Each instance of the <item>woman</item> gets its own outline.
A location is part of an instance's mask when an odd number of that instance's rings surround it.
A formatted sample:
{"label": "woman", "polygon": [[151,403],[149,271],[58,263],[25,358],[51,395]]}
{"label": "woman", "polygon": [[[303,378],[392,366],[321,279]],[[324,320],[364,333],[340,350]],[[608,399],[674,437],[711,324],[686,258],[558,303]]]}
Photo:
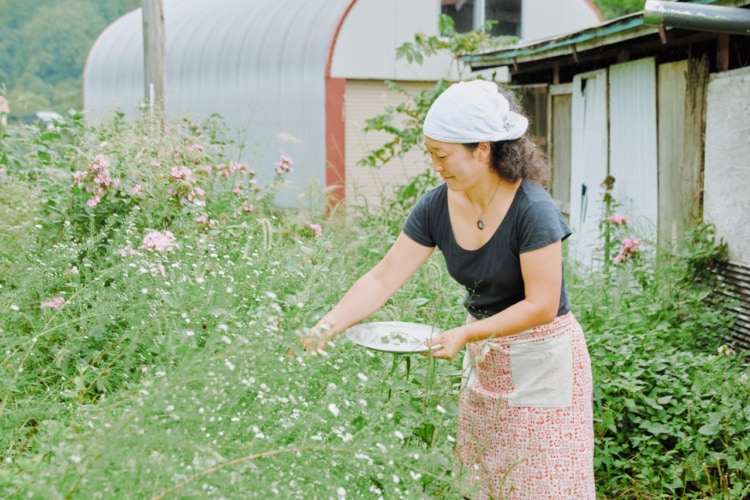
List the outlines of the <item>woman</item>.
{"label": "woman", "polygon": [[590,360],[581,328],[572,314],[564,282],[561,244],[572,232],[541,183],[547,171],[546,160],[526,135],[528,121],[494,83],[480,80],[453,84],[432,105],[424,121],[424,143],[432,158],[433,168],[445,181],[418,201],[393,246],[376,266],[358,280],[335,307],[319,321],[302,345],[322,350],[331,338],[375,312],[431,255],[435,247],[441,248],[449,274],[466,288],[467,321],[463,326],[449,330],[432,340],[434,357],[452,359],[465,347],[465,382],[460,396],[456,450],[463,493],[471,498],[594,499],[592,397]]}

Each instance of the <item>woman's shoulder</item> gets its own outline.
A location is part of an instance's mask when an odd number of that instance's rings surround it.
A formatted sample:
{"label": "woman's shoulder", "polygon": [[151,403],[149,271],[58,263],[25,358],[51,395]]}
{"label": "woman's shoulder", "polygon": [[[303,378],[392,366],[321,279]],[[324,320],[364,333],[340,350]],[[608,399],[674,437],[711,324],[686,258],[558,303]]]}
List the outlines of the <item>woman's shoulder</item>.
{"label": "woman's shoulder", "polygon": [[420,201],[422,205],[428,205],[432,207],[439,204],[443,203],[447,195],[447,186],[445,183],[441,183],[441,184],[428,188],[425,192]]}
{"label": "woman's shoulder", "polygon": [[546,202],[552,202],[552,198],[548,191],[539,183],[530,179],[524,179],[519,187],[519,191],[527,203]]}

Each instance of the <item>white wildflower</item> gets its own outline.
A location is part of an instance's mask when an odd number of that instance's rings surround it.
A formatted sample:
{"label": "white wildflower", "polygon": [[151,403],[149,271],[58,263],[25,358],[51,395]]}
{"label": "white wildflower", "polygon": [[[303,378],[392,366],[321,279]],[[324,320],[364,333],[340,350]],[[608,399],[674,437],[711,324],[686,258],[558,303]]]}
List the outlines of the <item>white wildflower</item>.
{"label": "white wildflower", "polygon": [[337,405],[333,403],[332,403],[328,405],[328,409],[335,417],[339,416],[340,412],[340,411]]}

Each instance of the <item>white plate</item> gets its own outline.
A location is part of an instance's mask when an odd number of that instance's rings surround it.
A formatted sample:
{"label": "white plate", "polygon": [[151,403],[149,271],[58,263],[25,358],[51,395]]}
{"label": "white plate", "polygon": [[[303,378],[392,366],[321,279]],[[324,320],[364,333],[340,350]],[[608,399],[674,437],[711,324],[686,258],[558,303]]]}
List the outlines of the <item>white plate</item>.
{"label": "white plate", "polygon": [[345,334],[350,340],[362,346],[375,350],[392,353],[419,353],[428,351],[437,347],[428,347],[425,342],[441,334],[442,330],[432,326],[423,324],[406,322],[371,322],[356,325],[348,329]]}

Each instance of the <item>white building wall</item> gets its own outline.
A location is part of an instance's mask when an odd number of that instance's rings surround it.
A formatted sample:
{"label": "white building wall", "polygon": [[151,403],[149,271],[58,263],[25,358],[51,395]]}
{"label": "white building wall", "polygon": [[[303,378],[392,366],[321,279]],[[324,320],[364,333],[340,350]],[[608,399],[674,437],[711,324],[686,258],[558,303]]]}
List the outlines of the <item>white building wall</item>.
{"label": "white building wall", "polygon": [[593,3],[587,0],[524,0],[523,4],[522,31],[521,38],[526,42],[562,34],[575,32],[601,24],[602,20],[597,10],[593,7]]}
{"label": "white building wall", "polygon": [[[364,128],[366,120],[382,113],[389,106],[396,106],[404,100],[403,95],[388,89],[382,81],[376,80],[348,81],[346,89],[346,181],[345,186],[347,204],[377,206],[392,194],[395,187],[404,184],[412,178],[430,168],[430,162],[422,147],[415,147],[402,158],[396,158],[379,168],[361,166],[357,164],[367,152],[377,149],[392,139],[387,133],[375,131],[365,132]],[[403,82],[403,87],[410,92],[419,92],[427,86],[416,83]]]}
{"label": "white building wall", "polygon": [[[331,65],[331,77],[337,78],[358,79],[420,80],[435,81],[441,78],[458,80],[459,75],[455,67],[451,68],[451,58],[447,55],[439,55],[425,59],[424,64],[410,64],[404,59],[396,60],[396,49],[404,43],[413,41],[415,33],[423,33],[427,36],[438,36],[438,22],[440,14],[440,2],[436,0],[357,0],[346,17],[338,35]],[[465,77],[471,71],[467,67]]]}
{"label": "white building wall", "polygon": [[705,147],[704,188],[704,219],[716,226],[717,234],[728,243],[730,260],[750,265],[750,224],[746,221],[750,210],[750,139],[750,119],[750,67],[712,75],[708,86]]}

